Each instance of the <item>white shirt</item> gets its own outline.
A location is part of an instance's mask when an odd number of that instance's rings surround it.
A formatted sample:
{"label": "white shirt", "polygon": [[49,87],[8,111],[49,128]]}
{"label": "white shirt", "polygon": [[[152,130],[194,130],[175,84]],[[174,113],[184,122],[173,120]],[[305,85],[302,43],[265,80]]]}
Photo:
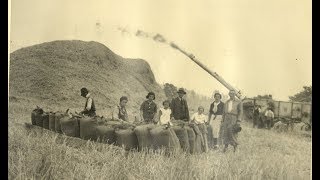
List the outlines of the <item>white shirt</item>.
{"label": "white shirt", "polygon": [[265,114],[266,117],[269,117],[274,118],[274,114],[271,110],[267,110]]}
{"label": "white shirt", "polygon": [[233,101],[234,100],[230,100],[228,104],[228,107],[227,112],[231,112],[232,111]]}
{"label": "white shirt", "polygon": [[87,103],[86,110],[90,110],[91,108],[92,102],[92,98],[90,98],[90,94],[89,92],[86,96],[87,100]]}
{"label": "white shirt", "polygon": [[191,121],[194,120],[196,124],[201,124],[207,122],[207,116],[203,114],[200,114],[197,112],[193,114],[191,118]]}
{"label": "white shirt", "polygon": [[160,125],[167,124],[169,121],[170,123],[170,118],[171,110],[169,107],[168,109],[160,108],[160,110],[162,114],[161,114],[159,123]]}
{"label": "white shirt", "polygon": [[213,112],[216,113],[218,108],[217,106],[220,104],[220,100],[219,102],[212,102],[214,103]]}

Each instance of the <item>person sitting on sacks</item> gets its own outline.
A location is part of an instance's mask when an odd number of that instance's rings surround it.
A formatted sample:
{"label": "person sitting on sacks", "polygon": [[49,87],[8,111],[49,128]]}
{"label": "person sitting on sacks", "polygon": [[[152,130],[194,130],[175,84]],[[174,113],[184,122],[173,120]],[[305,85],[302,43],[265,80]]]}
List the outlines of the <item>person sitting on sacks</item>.
{"label": "person sitting on sacks", "polygon": [[157,106],[154,102],[155,98],[155,93],[151,92],[150,91],[146,97],[148,99],[142,103],[140,107],[140,117],[143,122],[150,123],[155,123],[156,121]]}
{"label": "person sitting on sacks", "polygon": [[128,101],[128,98],[126,96],[122,96],[120,99],[120,101],[119,105],[116,106],[113,110],[112,115],[112,119],[115,120],[124,121],[128,121],[128,116],[126,108],[126,105]]}
{"label": "person sitting on sacks", "polygon": [[203,115],[204,110],[205,109],[201,106],[198,107],[198,112],[194,113],[191,118],[190,121],[192,123],[196,124],[199,128],[199,129],[202,134],[201,134],[203,141],[202,140],[202,145],[204,152],[207,152],[208,150],[207,134],[207,132],[208,134],[206,125],[207,121],[207,117],[204,113]]}
{"label": "person sitting on sacks", "polygon": [[159,119],[158,124],[161,125],[165,125],[172,126],[172,123],[169,121],[174,117],[170,118],[171,112],[170,106],[170,102],[169,100],[165,100],[164,102],[163,100],[163,108],[160,108],[158,115],[159,113]]}
{"label": "person sitting on sacks", "polygon": [[171,104],[171,108],[172,112],[171,117],[174,117],[175,120],[182,120],[188,122],[190,117],[189,116],[189,112],[187,102],[183,97],[186,93],[183,88],[179,88],[178,92],[177,90],[178,95],[179,96],[173,99],[172,98]]}
{"label": "person sitting on sacks", "polygon": [[85,115],[92,117],[96,116],[96,112],[94,111],[96,111],[94,101],[89,92],[87,88],[83,88],[79,91],[81,91],[81,96],[86,98],[86,101],[84,110],[79,113]]}

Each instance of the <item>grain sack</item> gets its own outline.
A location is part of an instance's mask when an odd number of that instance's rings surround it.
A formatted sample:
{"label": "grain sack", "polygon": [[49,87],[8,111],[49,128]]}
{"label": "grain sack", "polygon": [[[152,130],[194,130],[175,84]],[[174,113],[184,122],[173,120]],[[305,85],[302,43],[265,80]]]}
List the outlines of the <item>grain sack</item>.
{"label": "grain sack", "polygon": [[55,115],[55,132],[60,133],[62,133],[61,129],[61,125],[60,120],[61,119],[65,117],[69,117],[70,119],[70,116],[65,113],[60,112],[56,112]]}
{"label": "grain sack", "polygon": [[131,129],[135,128],[136,125],[132,123],[124,121],[110,120],[112,121],[107,121],[105,124],[110,126],[114,128],[115,129],[126,129],[131,128]]}
{"label": "grain sack", "polygon": [[80,137],[80,132],[79,121],[78,117],[72,117],[66,116],[60,119],[61,129],[62,133],[68,136],[75,137]]}
{"label": "grain sack", "polygon": [[173,126],[172,128],[174,131],[179,140],[180,144],[181,147],[183,151],[189,152],[190,146],[188,137],[188,133],[186,129],[184,127],[178,126]]}
{"label": "grain sack", "polygon": [[114,128],[113,128],[109,126],[103,125],[99,125],[96,127],[96,131],[97,137],[99,140],[99,142],[110,144],[114,144],[116,140],[115,133],[115,132]]}
{"label": "grain sack", "polygon": [[43,127],[43,121],[46,117],[46,114],[45,113],[41,108],[37,107],[36,109],[32,111],[31,118],[33,124],[40,127]]}
{"label": "grain sack", "polygon": [[152,141],[152,147],[157,150],[158,149],[164,148],[168,151],[171,151],[176,149],[180,149],[180,144],[178,138],[173,136],[176,136],[172,128],[167,128],[164,126],[156,126],[156,127],[150,130],[150,133]]}
{"label": "grain sack", "polygon": [[86,140],[91,140],[96,141],[98,137],[97,135],[97,131],[96,129],[98,125],[97,118],[85,116],[79,119],[80,125],[80,138]]}
{"label": "grain sack", "polygon": [[188,126],[184,128],[187,130],[188,136],[189,144],[190,146],[189,151],[192,155],[195,151],[195,141],[196,135],[193,129],[194,128],[192,128]]}
{"label": "grain sack", "polygon": [[209,148],[213,147],[213,136],[212,135],[213,131],[212,126],[207,126],[207,135],[208,147],[211,147]]}
{"label": "grain sack", "polygon": [[152,148],[152,139],[150,134],[150,130],[156,127],[156,125],[152,124],[146,124],[144,125],[136,126],[134,130],[135,133],[137,137],[139,146],[139,151],[146,150]]}
{"label": "grain sack", "polygon": [[170,137],[171,137],[170,141],[169,141],[172,146],[174,150],[180,150],[181,148],[179,140],[176,134],[175,135],[175,131],[171,128],[168,128],[170,133]]}
{"label": "grain sack", "polygon": [[202,151],[202,145],[203,139],[202,134],[199,129],[198,126],[194,125],[195,126],[192,126],[193,131],[194,129],[195,135],[195,142],[194,149],[194,153],[201,153]]}
{"label": "grain sack", "polygon": [[37,125],[38,127],[41,123],[41,128],[42,126],[42,121],[40,124],[40,120],[43,120],[37,117],[45,112],[40,108],[38,107],[32,111],[31,115],[31,119],[32,125]]}
{"label": "grain sack", "polygon": [[43,123],[42,127],[46,129],[49,129],[49,115],[51,112],[47,113],[44,113],[43,116]]}
{"label": "grain sack", "polygon": [[171,122],[173,125],[174,126],[183,126],[188,124],[188,122],[181,120],[171,120]]}
{"label": "grain sack", "polygon": [[202,148],[203,138],[201,134],[197,134],[199,135],[196,135],[195,140],[195,146],[194,153],[196,154],[197,153],[201,153],[202,152]]}
{"label": "grain sack", "polygon": [[133,130],[133,129],[128,128],[130,129],[119,129],[115,130],[116,139],[116,143],[115,143],[117,146],[124,147],[126,151],[127,150],[137,149],[138,147],[138,140],[136,135]]}
{"label": "grain sack", "polygon": [[55,131],[55,113],[49,113],[49,130],[54,131]]}

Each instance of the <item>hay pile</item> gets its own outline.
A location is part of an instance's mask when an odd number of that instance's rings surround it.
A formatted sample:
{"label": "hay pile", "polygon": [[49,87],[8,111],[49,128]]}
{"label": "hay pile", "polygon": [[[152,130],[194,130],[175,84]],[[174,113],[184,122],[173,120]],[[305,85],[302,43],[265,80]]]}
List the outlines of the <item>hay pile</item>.
{"label": "hay pile", "polygon": [[[156,93],[156,103],[159,104],[166,98],[160,85],[156,83],[153,73],[149,65],[145,60],[139,59],[126,59],[114,53],[104,45],[100,43],[91,41],[89,42],[74,40],[72,41],[56,41],[44,43],[24,48],[17,50],[10,54],[10,63],[9,86],[10,100],[15,99],[19,102],[25,100],[29,104],[39,105],[47,108],[53,111],[70,108],[79,110],[83,109],[85,99],[80,96],[80,89],[87,86],[94,98],[97,109],[97,113],[105,115],[105,111],[110,112],[109,110],[117,104],[121,96],[125,95],[129,97],[128,108],[129,116],[138,113],[139,107],[144,100],[148,92],[152,91]],[[32,106],[28,111],[32,111]],[[129,118],[134,120],[134,117]]]}

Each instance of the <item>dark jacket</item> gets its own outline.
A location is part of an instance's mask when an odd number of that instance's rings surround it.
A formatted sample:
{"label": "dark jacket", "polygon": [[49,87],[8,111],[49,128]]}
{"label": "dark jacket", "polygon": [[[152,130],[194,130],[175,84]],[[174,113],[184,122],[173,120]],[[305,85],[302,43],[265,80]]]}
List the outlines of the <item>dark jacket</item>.
{"label": "dark jacket", "polygon": [[187,102],[186,100],[182,98],[182,102],[179,97],[172,99],[171,104],[171,110],[172,112],[171,117],[175,117],[173,118],[177,120],[182,120],[189,121],[189,112]]}
{"label": "dark jacket", "polygon": [[214,102],[212,102],[212,104],[210,106],[209,113],[212,115],[223,115],[224,111],[224,103],[220,101],[220,102],[217,107],[217,111],[215,114],[213,111],[214,106]]}
{"label": "dark jacket", "polygon": [[148,100],[147,100],[143,102],[140,107],[140,110],[143,111],[143,116],[144,120],[148,122],[153,120],[155,115],[157,111],[157,105],[152,101],[150,104]]}

